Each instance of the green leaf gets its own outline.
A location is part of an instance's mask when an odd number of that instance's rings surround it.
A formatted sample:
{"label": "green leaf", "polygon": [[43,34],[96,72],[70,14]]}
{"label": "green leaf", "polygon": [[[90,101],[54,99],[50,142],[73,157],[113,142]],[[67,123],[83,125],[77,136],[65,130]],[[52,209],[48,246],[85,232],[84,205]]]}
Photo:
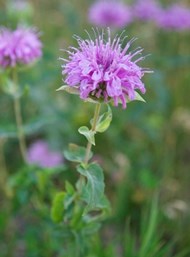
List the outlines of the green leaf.
{"label": "green leaf", "polygon": [[103,102],[99,99],[94,98],[90,97],[83,100],[86,102],[94,103],[95,104]]}
{"label": "green leaf", "polygon": [[[144,98],[137,92],[135,90],[135,96],[134,100],[131,100],[127,97],[126,99],[128,104],[129,103],[133,101],[139,101],[146,102]],[[120,103],[121,103],[121,102],[120,101]]]}
{"label": "green leaf", "polygon": [[80,93],[78,88],[76,87],[65,85],[62,86],[55,91],[63,91],[61,90],[68,92],[66,93],[75,94],[79,95],[79,93]]}
{"label": "green leaf", "polygon": [[73,195],[75,192],[74,188],[70,182],[66,181],[65,184],[65,186],[67,193]]}
{"label": "green leaf", "polygon": [[149,220],[147,225],[144,227],[143,232],[142,241],[142,245],[139,251],[139,255],[140,257],[144,257],[147,256],[149,249],[149,248],[153,242],[154,236],[154,232],[155,234],[158,218],[158,196],[156,195],[152,200],[152,202],[151,207]]}
{"label": "green leaf", "polygon": [[88,236],[90,235],[90,236],[94,234],[100,229],[101,225],[100,223],[96,221],[97,222],[92,222],[88,224],[83,228],[84,234]]}
{"label": "green leaf", "polygon": [[6,93],[11,95],[15,95],[15,83],[10,79],[6,76],[4,76],[0,79],[2,79],[1,84],[2,82],[1,87],[2,85],[2,90]]}
{"label": "green leaf", "polygon": [[36,174],[37,178],[37,184],[39,189],[41,193],[44,193],[46,189],[46,188],[49,178],[48,174],[46,172],[42,171],[43,172],[39,172]]}
{"label": "green leaf", "polygon": [[[64,91],[71,94],[79,95],[80,93],[79,88],[74,86],[62,85],[64,86],[62,86],[55,91]],[[95,98],[90,97],[83,100],[86,102],[95,103],[95,104],[101,102],[100,100]]]}
{"label": "green leaf", "polygon": [[106,113],[105,111],[105,113],[101,115],[97,123],[96,127],[96,131],[101,133],[107,130],[109,127],[112,120],[112,111],[110,107],[108,106],[110,105],[107,105],[108,109]]}
{"label": "green leaf", "polygon": [[146,102],[144,98],[137,92],[135,92],[135,99],[134,100],[145,102]]}
{"label": "green leaf", "polygon": [[53,204],[51,210],[51,217],[54,222],[57,223],[61,222],[63,220],[64,210],[64,199],[66,194],[64,193],[66,192],[60,192],[56,194],[54,200],[53,199]]}
{"label": "green leaf", "polygon": [[90,131],[88,127],[84,126],[83,126],[79,128],[78,131],[80,134],[84,135],[89,142],[93,145],[95,145],[95,136],[94,138],[95,132],[91,130]]}
{"label": "green leaf", "polygon": [[[80,163],[84,161],[86,153],[86,148],[82,147],[79,146],[74,144],[70,144],[68,150],[64,151],[64,155],[67,160],[75,162],[79,162]],[[92,152],[90,152],[90,158],[92,158]]]}
{"label": "green leaf", "polygon": [[82,205],[81,206],[79,201],[76,205],[75,203],[75,209],[74,207],[72,219],[70,223],[72,225],[70,226],[76,229],[76,230],[80,228],[80,229],[84,226],[83,219],[83,213],[84,209]]}
{"label": "green leaf", "polygon": [[76,197],[75,192],[71,194],[69,193],[66,194],[64,200],[64,204],[65,210],[69,209],[69,208],[73,202],[75,198]]}
{"label": "green leaf", "polygon": [[79,173],[87,178],[87,182],[83,189],[82,196],[83,200],[87,203],[86,211],[92,210],[96,210],[104,208],[108,208],[108,203],[105,199],[104,190],[105,185],[104,184],[104,177],[102,169],[99,165],[95,163],[91,163],[86,167],[80,165],[76,168]]}

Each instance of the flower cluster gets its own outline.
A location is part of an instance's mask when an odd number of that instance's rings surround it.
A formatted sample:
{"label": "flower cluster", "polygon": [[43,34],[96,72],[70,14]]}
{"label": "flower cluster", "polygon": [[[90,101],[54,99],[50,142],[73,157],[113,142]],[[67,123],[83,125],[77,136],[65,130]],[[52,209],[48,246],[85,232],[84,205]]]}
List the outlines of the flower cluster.
{"label": "flower cluster", "polygon": [[183,30],[190,29],[190,10],[182,6],[175,4],[166,9],[167,10],[163,10],[162,15],[157,19],[157,23],[160,27],[168,29],[179,30]]}
{"label": "flower cluster", "polygon": [[146,21],[150,21],[150,20],[154,21],[155,20],[159,17],[160,17],[161,13],[162,10],[160,5],[156,1],[152,0],[145,0],[147,1],[142,0],[138,0],[134,6],[133,8],[134,12],[134,16],[138,19]]}
{"label": "flower cluster", "polygon": [[105,0],[101,1],[99,0],[98,2],[94,3],[91,7],[89,11],[89,21],[93,24],[104,27],[110,26],[109,27],[121,28],[127,25],[132,21],[132,17],[130,8],[126,5],[120,2],[112,0],[111,1],[107,1]]}
{"label": "flower cluster", "polygon": [[20,27],[13,31],[10,30],[5,28],[1,28],[0,33],[0,67],[5,68],[9,67],[13,67],[19,64],[29,64],[33,62],[40,57],[41,57],[42,53],[42,43],[40,42],[38,33],[34,29],[28,28]]}
{"label": "flower cluster", "polygon": [[171,5],[164,9],[159,2],[155,0],[137,0],[134,4],[130,6],[118,1],[110,0],[112,1],[105,0],[101,1],[99,0],[91,6],[89,10],[89,21],[94,24],[101,27],[109,26],[110,27],[120,28],[126,26],[136,20],[149,21],[154,22],[158,27],[163,29],[180,30],[186,30],[190,29],[190,9],[180,4],[175,4]]}
{"label": "flower cluster", "polygon": [[41,140],[39,140],[35,142],[29,147],[27,154],[27,160],[29,164],[34,164],[39,166],[40,167],[48,168],[55,167],[56,167],[62,164],[63,163],[63,159],[62,155],[58,152],[54,152],[50,150],[48,145],[45,141]]}
{"label": "flower cluster", "polygon": [[86,40],[76,37],[79,47],[80,48],[71,48],[71,51],[67,51],[69,55],[68,60],[63,59],[66,63],[62,66],[63,70],[61,74],[66,75],[65,80],[68,86],[73,87],[78,90],[82,99],[92,98],[106,102],[113,100],[115,107],[121,102],[124,109],[128,98],[131,101],[135,99],[136,94],[135,91],[138,90],[145,94],[145,88],[143,83],[141,80],[144,75],[148,70],[140,68],[137,64],[144,57],[140,57],[135,60],[133,60],[136,55],[141,54],[142,50],[140,47],[135,51],[127,53],[130,46],[133,40],[127,43],[123,49],[121,45],[122,40],[121,37],[116,37],[111,41],[110,30],[108,30],[107,41],[104,37],[104,33],[96,35],[96,39],[93,41],[90,37]]}

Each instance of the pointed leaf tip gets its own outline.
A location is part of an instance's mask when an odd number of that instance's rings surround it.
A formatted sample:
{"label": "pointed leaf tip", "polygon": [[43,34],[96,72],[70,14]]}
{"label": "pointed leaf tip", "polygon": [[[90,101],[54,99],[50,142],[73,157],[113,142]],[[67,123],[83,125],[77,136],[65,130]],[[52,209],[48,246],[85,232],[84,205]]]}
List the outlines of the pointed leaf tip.
{"label": "pointed leaf tip", "polygon": [[83,126],[79,128],[78,131],[80,134],[84,135],[89,142],[93,145],[95,145],[95,136],[94,138],[95,132],[91,130],[90,131],[88,127],[84,126]]}
{"label": "pointed leaf tip", "polygon": [[146,100],[137,92],[135,92],[135,99],[133,100],[141,101],[146,103]]}
{"label": "pointed leaf tip", "polygon": [[63,91],[61,90],[68,92],[66,93],[75,94],[79,95],[79,91],[78,88],[66,85],[64,85],[59,88],[55,90],[58,91]]}

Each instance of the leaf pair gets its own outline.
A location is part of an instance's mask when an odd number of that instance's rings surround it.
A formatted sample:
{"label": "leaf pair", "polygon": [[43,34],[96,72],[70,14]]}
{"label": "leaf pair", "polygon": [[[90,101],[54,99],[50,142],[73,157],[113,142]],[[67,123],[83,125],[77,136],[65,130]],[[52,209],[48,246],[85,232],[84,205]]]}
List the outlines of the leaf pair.
{"label": "leaf pair", "polygon": [[[90,130],[88,127],[84,126],[80,127],[78,130],[79,133],[85,136],[88,141],[89,142],[93,145],[95,145],[95,134],[98,132],[102,133],[108,129],[112,120],[112,113],[111,109],[107,103],[108,110],[99,117],[95,127],[95,131]],[[93,124],[94,120],[93,118],[91,121],[91,125]]]}

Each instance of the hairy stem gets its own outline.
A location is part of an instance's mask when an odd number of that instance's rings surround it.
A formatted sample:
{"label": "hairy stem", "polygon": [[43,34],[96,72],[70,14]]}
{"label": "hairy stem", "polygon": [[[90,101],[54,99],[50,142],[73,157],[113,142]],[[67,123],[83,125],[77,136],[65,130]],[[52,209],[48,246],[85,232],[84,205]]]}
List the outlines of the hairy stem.
{"label": "hairy stem", "polygon": [[[99,103],[97,103],[95,109],[93,120],[93,122],[91,130],[94,132],[96,131],[96,125],[98,120],[101,107],[101,104]],[[86,148],[86,153],[84,162],[87,166],[89,160],[90,150],[91,152],[92,145],[89,141]]]}
{"label": "hairy stem", "polygon": [[17,128],[17,132],[19,143],[20,150],[22,157],[24,161],[25,163],[26,161],[26,148],[25,137],[23,127],[23,122],[21,113],[21,109],[20,102],[18,94],[18,81],[17,74],[16,70],[13,70],[13,79],[15,90],[13,99],[14,103],[14,109],[16,122]]}

